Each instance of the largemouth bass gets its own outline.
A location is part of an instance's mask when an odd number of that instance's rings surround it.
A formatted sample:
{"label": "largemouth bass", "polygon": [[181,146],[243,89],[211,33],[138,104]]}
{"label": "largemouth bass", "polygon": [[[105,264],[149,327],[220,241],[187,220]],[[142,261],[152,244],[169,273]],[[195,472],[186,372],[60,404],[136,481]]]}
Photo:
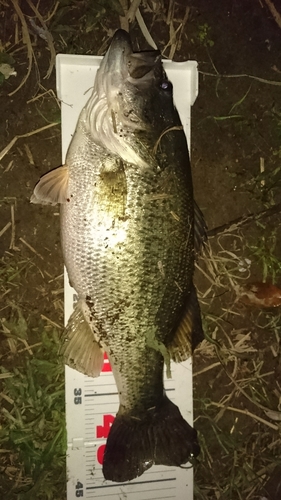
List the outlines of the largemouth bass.
{"label": "largemouth bass", "polygon": [[155,464],[178,466],[186,463],[199,453],[196,431],[183,419],[178,408],[165,395],[163,380],[163,366],[170,374],[170,360],[180,362],[191,356],[193,347],[203,338],[199,305],[192,279],[194,266],[194,243],[204,231],[204,223],[194,200],[187,142],[173,99],[172,87],[163,69],[160,53],[156,51],[134,53],[128,33],[118,29],[97,73],[92,94],[79,117],[75,133],[69,147],[64,165],[45,174],[36,185],[31,201],[36,203],[61,204],[61,236],[64,259],[71,284],[77,292],[79,300],[66,328],[62,351],[66,364],[90,376],[98,376],[102,368],[105,351],[110,361],[120,398],[120,407],[110,430],[104,455],[103,474],[106,479],[119,482],[131,480]]}

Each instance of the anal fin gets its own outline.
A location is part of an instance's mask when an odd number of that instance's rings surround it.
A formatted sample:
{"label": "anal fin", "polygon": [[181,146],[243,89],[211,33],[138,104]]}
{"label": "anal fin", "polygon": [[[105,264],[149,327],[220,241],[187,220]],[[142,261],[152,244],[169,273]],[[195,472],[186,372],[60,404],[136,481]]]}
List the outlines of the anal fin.
{"label": "anal fin", "polygon": [[79,301],[70,317],[64,333],[64,341],[60,351],[63,356],[65,363],[69,366],[79,371],[88,376],[96,377],[99,376],[103,365],[104,357],[104,353],[98,342],[90,325],[85,316],[83,309],[84,305],[82,301]]}

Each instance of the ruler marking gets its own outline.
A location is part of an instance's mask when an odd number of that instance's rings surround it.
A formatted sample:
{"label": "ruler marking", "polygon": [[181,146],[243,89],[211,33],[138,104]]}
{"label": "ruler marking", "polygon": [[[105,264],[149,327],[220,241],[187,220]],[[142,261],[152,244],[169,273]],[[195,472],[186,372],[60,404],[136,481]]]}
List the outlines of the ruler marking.
{"label": "ruler marking", "polygon": [[[102,396],[106,396],[117,395],[118,397],[118,392],[110,392],[106,393],[85,393],[84,396],[86,398],[98,397]],[[166,389],[166,392],[173,392],[176,390],[173,388],[170,388]]]}
{"label": "ruler marking", "polygon": [[118,395],[118,392],[114,391],[116,392],[100,393],[98,393],[84,394],[84,397],[96,397],[103,396]]}
{"label": "ruler marking", "polygon": [[[116,387],[116,385],[114,381],[111,382],[107,380],[105,381],[103,382],[105,383],[100,383],[100,381],[95,382],[91,382],[91,386],[96,387],[102,387],[109,386]],[[88,386],[90,387],[90,383]]]}
{"label": "ruler marking", "polygon": [[102,403],[95,403],[87,405],[85,409],[88,413],[92,410],[98,409],[98,407],[108,408],[107,409],[107,411],[101,413],[97,411],[95,411],[95,417],[98,416],[103,415],[106,413],[112,413],[112,412],[116,413],[118,409],[119,405],[117,399],[115,403],[116,404],[109,404],[101,402]]}
{"label": "ruler marking", "polygon": [[127,483],[121,483],[117,486],[115,485],[117,484],[109,485],[105,484],[100,486],[86,486],[86,490],[91,490],[103,488],[110,488],[114,487],[123,486],[130,486],[148,484],[152,484],[170,481],[175,481],[176,479],[174,476],[173,478],[161,479],[152,480],[148,481],[142,481]]}
{"label": "ruler marking", "polygon": [[[167,496],[161,496],[161,498],[162,500],[167,499],[174,499],[174,496],[170,496],[171,495]],[[148,500],[159,500],[159,499],[158,495],[157,497],[153,497]],[[174,487],[173,490],[175,489]],[[146,491],[148,491],[147,489]]]}
{"label": "ruler marking", "polygon": [[96,385],[91,388],[89,388],[86,392],[85,390],[85,394],[88,394],[92,392],[96,392],[100,391],[105,392],[105,390],[109,390],[112,392],[117,392],[117,389],[115,384],[102,384],[104,385],[99,385],[101,386]]}
{"label": "ruler marking", "polygon": [[[147,482],[166,481],[174,480],[174,474],[172,473],[177,473],[175,469],[170,470],[168,469],[159,469],[156,471],[152,469],[153,470],[147,471],[146,472],[145,477],[147,478]],[[102,479],[103,482],[105,480],[104,479],[101,466],[97,467],[98,466],[94,466],[93,462],[94,461],[89,458],[88,462],[86,459],[85,463],[88,463],[88,467],[86,471],[86,473],[91,481],[95,481],[97,479]],[[154,475],[171,476],[169,477],[163,477],[160,479],[148,479],[149,476],[156,476]],[[136,484],[134,483],[130,483],[131,484]],[[129,483],[125,483],[125,484],[129,484]],[[95,478],[94,476],[95,473]]]}
{"label": "ruler marking", "polygon": [[106,390],[117,391],[116,384],[110,383],[106,383],[108,384],[97,384],[90,386],[87,387],[86,392],[87,393],[89,393],[91,391],[102,391],[104,392]]}
{"label": "ruler marking", "polygon": [[118,403],[119,401],[118,397],[117,399],[116,397],[113,401],[103,402],[100,400],[96,403],[90,400],[87,401],[87,405],[85,401],[85,407],[86,405],[89,409],[92,406],[96,405],[94,404],[101,405],[105,405],[110,406],[114,404],[115,407],[117,401]]}
{"label": "ruler marking", "polygon": [[[116,494],[115,492],[113,493],[105,492],[106,496],[107,499],[112,497],[115,498],[116,498]],[[173,499],[176,497],[168,495],[170,496],[161,496],[161,500],[172,499]],[[127,495],[127,492],[122,491],[118,493],[117,492],[119,500],[121,500],[121,495]],[[132,497],[138,492],[130,492],[130,500],[134,500],[133,499]],[[147,497],[147,500],[159,500],[159,497],[151,497],[148,499]],[[91,492],[88,493],[92,496],[88,496],[88,498],[97,498],[97,497],[93,492],[93,495],[91,495]],[[102,494],[98,496],[100,497],[98,498],[104,498],[106,497]]]}
{"label": "ruler marking", "polygon": [[[174,487],[168,488],[161,488],[153,490],[147,489],[133,490],[135,491],[129,493],[133,493],[137,494],[138,493],[148,493],[146,492],[153,493],[160,493],[160,491],[174,491],[175,489],[175,485]],[[163,498],[161,495],[161,499]],[[160,496],[156,497],[159,498],[159,497]]]}

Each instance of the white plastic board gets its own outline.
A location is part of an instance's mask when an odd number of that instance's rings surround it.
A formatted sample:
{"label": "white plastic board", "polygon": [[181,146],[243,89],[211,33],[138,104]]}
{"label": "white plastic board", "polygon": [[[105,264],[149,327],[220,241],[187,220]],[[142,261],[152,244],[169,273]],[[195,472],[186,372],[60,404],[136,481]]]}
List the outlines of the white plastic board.
{"label": "white plastic board", "polygon": [[[66,366],[66,413],[68,446],[67,457],[67,500],[73,500],[79,497],[87,499],[129,500],[162,500],[166,499],[193,500],[193,475],[192,468],[187,469],[158,466],[154,466],[138,478],[128,483],[116,483],[104,480],[101,463],[107,436],[113,419],[118,409],[118,394],[109,363],[105,360],[101,376],[95,379],[86,376]],[[56,62],[58,97],[61,101],[62,123],[62,161],[64,162],[69,143],[75,129],[79,113],[91,94],[96,72],[102,57],[58,54]],[[194,60],[180,63],[164,60],[164,67],[174,87],[174,100],[190,145],[190,109],[198,94],[198,77],[197,64]],[[168,396],[179,408],[184,418],[192,425],[193,418],[192,389],[192,368],[191,359],[181,364],[172,364],[172,379],[165,379],[165,386]],[[65,324],[70,316],[77,297],[74,289],[70,287],[67,275],[65,271]]]}

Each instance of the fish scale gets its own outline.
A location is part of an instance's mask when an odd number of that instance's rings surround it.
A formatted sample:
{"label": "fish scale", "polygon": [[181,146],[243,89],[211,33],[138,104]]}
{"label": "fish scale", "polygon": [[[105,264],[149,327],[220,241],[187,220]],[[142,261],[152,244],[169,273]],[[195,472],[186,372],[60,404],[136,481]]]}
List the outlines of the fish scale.
{"label": "fish scale", "polygon": [[[144,304],[151,302],[151,306],[159,302],[163,293],[161,287],[163,280],[158,266],[159,262],[165,270],[165,289],[169,288],[169,267],[173,266],[173,276],[182,281],[184,277],[184,269],[188,270],[188,265],[191,265],[189,247],[185,251],[187,261],[184,268],[183,262],[179,260],[177,270],[171,260],[173,256],[176,242],[180,248],[191,235],[188,230],[188,226],[177,221],[171,215],[172,208],[183,221],[187,220],[189,206],[179,209],[177,199],[174,207],[169,200],[173,197],[177,198],[178,190],[173,196],[171,192],[168,200],[151,200],[144,206],[144,200],[160,190],[154,175],[149,174],[145,183],[142,175],[136,173],[134,168],[129,166],[126,172],[127,183],[130,187],[127,194],[128,206],[127,220],[116,220],[114,225],[111,217],[107,222],[108,226],[105,233],[103,224],[99,230],[100,221],[96,216],[96,212],[87,199],[83,205],[84,197],[77,201],[74,196],[69,203],[62,208],[62,227],[67,229],[67,241],[75,241],[75,248],[71,250],[71,256],[65,255],[65,260],[69,262],[70,279],[75,285],[77,290],[81,290],[92,298],[99,295],[98,303],[104,303],[109,311],[114,311],[114,303],[126,300],[126,296],[134,294],[136,303],[135,309],[143,310]],[[122,250],[118,251],[115,243],[110,253],[108,246],[116,233],[123,230],[126,235],[126,243],[122,243]],[[84,193],[88,184],[95,185],[96,179],[94,175],[87,175],[85,184],[75,190]],[[171,236],[173,251],[167,250],[167,240]],[[88,215],[87,227],[84,227],[84,214],[92,214],[92,218]],[[177,295],[182,282],[177,285],[172,284]],[[96,238],[88,238],[89,233],[88,226]],[[138,286],[144,291],[136,298]],[[156,231],[151,232],[151,222],[156,226]],[[95,163],[95,154],[88,167]],[[75,275],[72,270],[79,270],[79,277]],[[167,293],[172,299],[172,287]],[[162,227],[161,233],[157,233],[157,227]],[[99,205],[96,211],[103,211]],[[121,296],[117,295],[119,285]],[[158,277],[159,287],[155,286]],[[162,208],[169,203],[164,212]],[[183,226],[184,232],[177,226]],[[71,226],[67,221],[71,219]],[[69,248],[68,243],[63,246]],[[106,280],[110,281],[104,286]],[[101,288],[98,283],[103,283]],[[99,170],[96,177],[99,178]],[[181,235],[181,239],[175,237]],[[71,172],[71,163],[69,167]],[[63,233],[63,242],[65,237]]]}

